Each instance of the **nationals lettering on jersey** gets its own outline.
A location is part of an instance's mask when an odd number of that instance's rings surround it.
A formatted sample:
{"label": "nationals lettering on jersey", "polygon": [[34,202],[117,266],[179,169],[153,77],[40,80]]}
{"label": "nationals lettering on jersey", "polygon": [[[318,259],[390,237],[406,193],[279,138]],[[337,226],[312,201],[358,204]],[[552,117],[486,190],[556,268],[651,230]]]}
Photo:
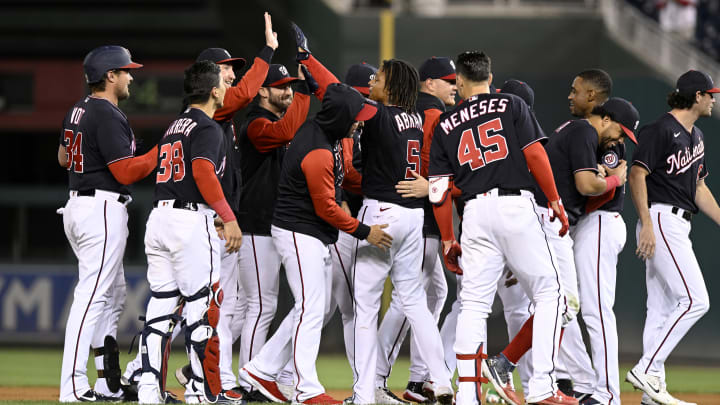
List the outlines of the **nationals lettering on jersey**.
{"label": "nationals lettering on jersey", "polygon": [[68,162],[69,190],[85,190],[98,189],[125,194],[131,193],[129,187],[119,183],[108,169],[108,165],[121,160],[134,157],[136,145],[134,136],[126,116],[119,108],[106,99],[89,96],[76,103],[67,114],[63,122],[63,129],[60,139],[60,144],[66,147]]}
{"label": "nationals lettering on jersey", "polygon": [[423,199],[417,198],[402,198],[395,189],[395,185],[400,181],[414,179],[410,171],[420,173],[421,165],[420,155],[422,146],[423,135],[422,128],[422,120],[418,112],[408,113],[396,106],[386,106],[377,104],[378,110],[374,117],[364,122],[363,133],[361,137],[361,150],[363,171],[362,186],[363,193],[366,197],[411,208],[423,208]]}
{"label": "nationals lettering on jersey", "polygon": [[[587,120],[582,119],[569,121],[560,126],[550,137],[545,147],[553,172],[557,189],[563,203],[570,224],[574,225],[584,212],[587,198],[578,191],[575,182],[575,173],[583,171],[592,171],[597,172],[598,136],[597,132]],[[548,200],[542,191],[537,186],[534,193],[535,199],[539,206],[543,207],[547,206]]]}
{"label": "nationals lettering on jersey", "polygon": [[225,144],[221,127],[201,110],[194,108],[188,108],[174,121],[169,126],[158,145],[158,166],[156,178],[155,200],[177,199],[184,202],[207,203],[202,196],[193,177],[192,162],[196,159],[204,159],[210,161],[214,166],[218,180],[222,179],[224,173],[226,160],[225,149]]}
{"label": "nationals lettering on jersey", "polygon": [[535,182],[530,173],[522,150],[534,142],[546,140],[545,135],[524,101],[518,97],[507,93],[478,94],[466,100],[451,110],[441,115],[433,135],[430,153],[429,177],[453,176],[456,186],[462,190],[462,200],[466,201],[493,188],[520,189],[532,190]]}
{"label": "nationals lettering on jersey", "polygon": [[668,112],[654,122],[642,128],[638,135],[638,146],[635,151],[633,165],[637,164],[651,172],[646,178],[648,201],[672,205],[694,213],[698,213],[698,208],[695,202],[696,186],[699,179],[704,179],[708,174],[704,153],[704,136],[700,128],[694,127],[690,133]]}

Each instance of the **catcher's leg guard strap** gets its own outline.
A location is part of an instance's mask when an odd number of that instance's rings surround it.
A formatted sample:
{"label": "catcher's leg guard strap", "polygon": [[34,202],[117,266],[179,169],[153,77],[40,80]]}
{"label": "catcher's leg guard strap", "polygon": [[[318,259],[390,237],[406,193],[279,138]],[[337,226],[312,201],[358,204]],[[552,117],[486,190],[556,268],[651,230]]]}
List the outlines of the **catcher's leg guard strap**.
{"label": "catcher's leg guard strap", "polygon": [[104,340],[103,364],[104,370],[104,378],[106,379],[106,383],[111,392],[115,393],[119,391],[121,384],[120,377],[121,379],[121,373],[119,359],[119,348],[117,342],[113,336],[107,335]]}
{"label": "catcher's leg guard strap", "polygon": [[[141,333],[141,347],[142,371],[154,373],[160,382],[160,388],[161,392],[165,392],[168,361],[174,328],[182,319],[182,310],[185,302],[181,299],[175,308],[172,313],[151,319],[145,321],[144,327]],[[147,338],[152,334],[160,336],[161,363],[159,369],[152,366],[149,356],[147,342]],[[153,299],[175,298],[181,295],[178,290],[169,292],[152,292]],[[151,325],[165,321],[170,321],[166,330],[159,330]]]}
{"label": "catcher's leg guard strap", "polygon": [[202,370],[203,376],[195,379],[203,382],[206,398],[212,403],[222,389],[219,366],[219,339],[215,330],[219,316],[219,301],[214,297],[210,302],[209,308],[205,312],[200,320],[186,327],[186,341],[190,342],[190,355],[196,355],[199,361]]}

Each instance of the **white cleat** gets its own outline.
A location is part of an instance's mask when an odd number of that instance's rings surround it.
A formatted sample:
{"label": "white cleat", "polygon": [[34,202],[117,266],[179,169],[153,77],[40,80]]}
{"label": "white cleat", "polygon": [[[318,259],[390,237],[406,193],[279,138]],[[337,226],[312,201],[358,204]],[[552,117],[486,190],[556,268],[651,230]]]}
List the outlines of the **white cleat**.
{"label": "white cleat", "polygon": [[404,401],[400,399],[393,393],[388,388],[382,387],[376,387],[375,392],[375,403],[382,405],[409,405],[409,402]]}
{"label": "white cleat", "polygon": [[649,375],[642,372],[635,367],[629,371],[626,376],[626,381],[632,384],[637,389],[641,390],[655,402],[660,405],[680,405],[680,401],[669,394],[666,389],[661,378],[656,376]]}

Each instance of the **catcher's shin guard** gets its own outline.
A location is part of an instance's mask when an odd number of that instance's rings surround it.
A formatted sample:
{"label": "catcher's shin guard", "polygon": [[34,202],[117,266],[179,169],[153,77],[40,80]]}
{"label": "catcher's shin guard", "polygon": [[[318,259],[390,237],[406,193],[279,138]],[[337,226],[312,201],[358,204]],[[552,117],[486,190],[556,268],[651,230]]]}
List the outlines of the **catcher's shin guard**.
{"label": "catcher's shin guard", "polygon": [[[152,298],[159,299],[164,299],[180,297],[177,304],[172,313],[145,320],[144,328],[141,333],[141,347],[142,371],[154,373],[158,379],[160,392],[163,393],[166,391],[166,382],[168,363],[172,340],[173,330],[182,320],[182,314],[184,303],[179,290],[167,292],[155,292],[151,291]],[[151,333],[160,336],[161,363],[157,369],[151,364],[147,340]],[[164,331],[151,325],[164,321],[169,321],[168,328]]]}
{"label": "catcher's shin guard", "polygon": [[[458,375],[458,402],[466,404],[469,403],[481,404],[482,387],[481,383],[486,383],[489,381],[482,376],[482,360],[488,356],[483,353],[483,346],[481,343],[476,353],[470,354],[456,354]],[[471,385],[462,383],[473,383]]]}
{"label": "catcher's shin guard", "polygon": [[202,376],[196,375],[196,371],[193,366],[193,379],[203,383],[204,391],[207,401],[212,403],[216,402],[222,389],[219,366],[219,339],[215,329],[219,320],[219,312],[223,297],[222,291],[219,287],[219,283],[215,283],[210,287],[205,287],[185,300],[189,303],[208,297],[208,306],[204,312],[201,319],[186,326],[186,340],[191,344],[189,353],[192,366],[194,355],[199,360]]}

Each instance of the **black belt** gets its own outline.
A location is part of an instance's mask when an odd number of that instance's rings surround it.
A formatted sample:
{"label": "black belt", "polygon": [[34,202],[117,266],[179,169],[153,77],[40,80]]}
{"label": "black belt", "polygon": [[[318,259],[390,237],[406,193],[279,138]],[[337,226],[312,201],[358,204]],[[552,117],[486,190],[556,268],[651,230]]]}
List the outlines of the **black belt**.
{"label": "black belt", "polygon": [[518,196],[522,194],[522,189],[512,189],[498,188],[498,195],[501,196]]}
{"label": "black belt", "polygon": [[685,210],[684,209],[682,215],[679,214],[679,210],[681,210],[677,207],[673,206],[671,210],[671,211],[673,214],[681,216],[684,219],[688,221],[690,221],[692,217],[692,215],[689,211]]}
{"label": "black belt", "polygon": [[[87,189],[85,190],[78,190],[76,194],[78,196],[95,196],[96,192],[96,189]],[[129,196],[121,194],[118,195],[117,201],[123,204],[125,204],[130,198]]]}
{"label": "black belt", "polygon": [[[671,211],[671,213],[679,216],[684,219],[688,221],[691,221],[692,215],[692,213],[688,211],[683,209],[683,213],[681,215],[680,212],[680,208],[675,206],[672,206]],[[652,203],[648,202],[648,207],[652,207]]]}
{"label": "black belt", "polygon": [[[198,203],[194,202],[190,202],[178,200],[174,200],[172,207],[173,208],[180,209],[184,209],[194,211],[198,211]],[[158,207],[158,201],[154,201],[153,206],[154,207]]]}

